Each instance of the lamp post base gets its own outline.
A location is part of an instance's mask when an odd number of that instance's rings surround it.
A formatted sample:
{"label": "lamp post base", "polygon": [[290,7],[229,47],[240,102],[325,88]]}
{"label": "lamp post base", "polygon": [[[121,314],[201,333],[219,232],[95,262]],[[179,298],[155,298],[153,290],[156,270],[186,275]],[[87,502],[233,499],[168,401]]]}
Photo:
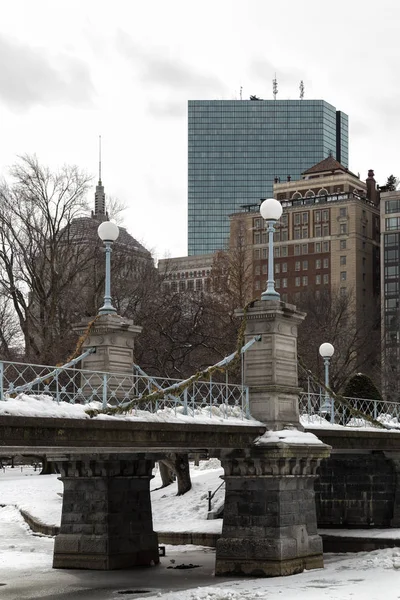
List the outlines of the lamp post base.
{"label": "lamp post base", "polygon": [[280,299],[280,294],[274,290],[265,290],[261,295],[261,300],[270,300],[279,301]]}
{"label": "lamp post base", "polygon": [[99,315],[112,314],[116,314],[117,312],[116,308],[115,308],[111,306],[105,306],[105,305],[99,309],[98,312]]}

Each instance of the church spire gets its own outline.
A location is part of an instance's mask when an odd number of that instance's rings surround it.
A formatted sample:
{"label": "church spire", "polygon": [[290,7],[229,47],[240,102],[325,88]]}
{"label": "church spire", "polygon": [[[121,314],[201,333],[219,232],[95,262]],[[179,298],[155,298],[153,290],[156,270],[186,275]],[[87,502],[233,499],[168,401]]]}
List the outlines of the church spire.
{"label": "church spire", "polygon": [[106,211],[105,204],[105,199],[104,186],[102,185],[101,174],[101,136],[99,136],[99,178],[95,193],[95,209],[93,214],[91,215],[95,218],[102,221],[108,218]]}

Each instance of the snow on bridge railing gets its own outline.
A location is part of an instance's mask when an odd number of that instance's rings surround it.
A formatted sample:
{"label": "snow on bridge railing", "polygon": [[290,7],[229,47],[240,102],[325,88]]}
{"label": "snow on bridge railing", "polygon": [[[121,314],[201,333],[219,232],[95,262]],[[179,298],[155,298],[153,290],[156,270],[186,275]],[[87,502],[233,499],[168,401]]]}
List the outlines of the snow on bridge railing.
{"label": "snow on bridge railing", "polygon": [[387,427],[392,427],[396,428],[400,427],[400,403],[382,400],[364,399],[360,398],[344,397],[346,405],[333,398],[328,398],[328,407],[325,393],[322,389],[319,394],[315,393],[301,392],[299,398],[299,411],[303,426],[308,426],[324,424],[332,421],[332,413],[333,415],[333,424],[351,427],[364,427],[371,426],[371,419]]}
{"label": "snow on bridge railing", "polygon": [[[22,393],[38,396],[43,395],[52,397],[54,401],[81,404],[99,402],[104,409],[112,407],[121,407],[137,400],[137,409],[155,413],[167,409],[190,416],[206,412],[211,418],[214,414],[224,417],[249,418],[248,390],[241,385],[229,383],[226,377],[225,382],[215,382],[211,377],[207,380],[195,380],[181,390],[184,381],[176,379],[147,376],[136,364],[132,373],[122,373],[84,370],[73,366],[58,367],[15,362],[0,361],[0,400],[5,401]],[[147,395],[158,392],[156,400],[150,399],[146,400]],[[163,396],[162,393],[165,388],[169,389]]]}
{"label": "snow on bridge railing", "polygon": [[[85,404],[96,402],[101,403],[102,411],[130,412],[138,409],[154,413],[167,409],[187,415],[203,414],[206,409],[209,416],[244,418],[249,418],[248,389],[241,385],[229,383],[227,366],[236,358],[240,358],[242,365],[242,382],[243,380],[243,355],[254,343],[261,340],[261,336],[257,335],[250,340],[241,348],[218,362],[184,380],[148,376],[138,365],[132,365],[133,373],[93,371],[75,368],[77,363],[95,350],[90,349],[65,365],[56,367],[23,363],[0,361],[0,400],[6,400],[23,392],[33,395],[44,395],[49,396],[59,403],[63,402]],[[213,380],[214,373],[225,371],[225,382],[217,382]]]}

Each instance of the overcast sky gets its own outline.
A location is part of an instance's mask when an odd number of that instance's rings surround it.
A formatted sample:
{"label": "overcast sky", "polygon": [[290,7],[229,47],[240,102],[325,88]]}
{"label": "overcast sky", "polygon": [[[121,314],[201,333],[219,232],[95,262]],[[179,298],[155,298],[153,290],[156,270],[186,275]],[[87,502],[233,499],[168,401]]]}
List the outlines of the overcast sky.
{"label": "overcast sky", "polygon": [[129,232],[159,256],[184,256],[187,252],[187,99],[237,99],[242,85],[244,99],[253,93],[265,99],[272,98],[272,80],[276,71],[278,82],[278,99],[299,98],[299,80],[304,80],[306,99],[324,99],[350,116],[350,169],[365,179],[369,168],[374,168],[377,181],[383,186],[389,174],[400,175],[399,151],[400,73],[400,2],[396,0],[338,0],[329,3],[318,0],[166,0],[16,0],[2,3],[0,25],[0,170],[3,174],[19,153],[36,153],[41,161],[53,167],[64,163],[77,164],[96,176],[98,165],[98,135],[103,135],[103,180],[107,194],[117,197],[128,206],[124,219]]}

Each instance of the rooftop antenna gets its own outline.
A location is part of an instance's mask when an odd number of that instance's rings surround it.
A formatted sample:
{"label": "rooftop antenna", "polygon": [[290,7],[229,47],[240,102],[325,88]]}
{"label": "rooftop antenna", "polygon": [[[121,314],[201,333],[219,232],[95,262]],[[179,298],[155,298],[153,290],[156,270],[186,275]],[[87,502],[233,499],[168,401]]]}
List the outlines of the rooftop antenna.
{"label": "rooftop antenna", "polygon": [[300,99],[303,100],[304,98],[304,83],[302,79],[300,82],[299,88],[300,90]]}
{"label": "rooftop antenna", "polygon": [[99,135],[99,182],[101,185],[101,135]]}
{"label": "rooftop antenna", "polygon": [[275,72],[275,76],[273,80],[273,95],[275,101],[278,91],[278,86],[276,77],[276,73]]}
{"label": "rooftop antenna", "polygon": [[240,100],[244,99],[242,97],[242,95],[243,88],[241,85],[240,88]]}

